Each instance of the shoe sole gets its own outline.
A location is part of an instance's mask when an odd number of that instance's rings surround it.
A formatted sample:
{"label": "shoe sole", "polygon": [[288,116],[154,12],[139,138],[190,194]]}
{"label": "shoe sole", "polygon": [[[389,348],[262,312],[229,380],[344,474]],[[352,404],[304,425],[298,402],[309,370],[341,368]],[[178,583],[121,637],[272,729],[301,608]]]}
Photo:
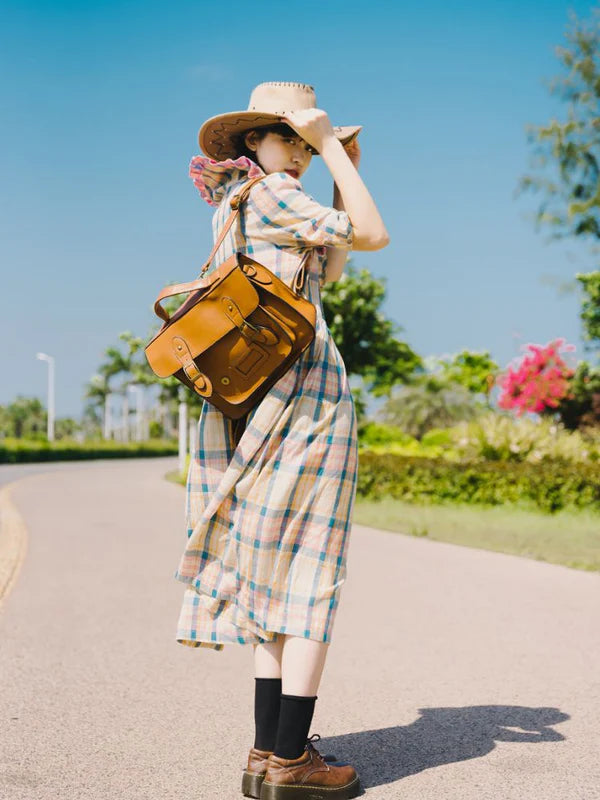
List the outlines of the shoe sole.
{"label": "shoe sole", "polygon": [[261,787],[265,776],[260,774],[250,773],[246,770],[243,772],[242,787],[242,792],[244,796],[259,799],[261,796]]}
{"label": "shoe sole", "polygon": [[357,775],[350,783],[336,787],[329,787],[309,784],[297,785],[282,785],[274,784],[264,780],[262,784],[259,800],[349,800],[356,797],[360,794],[360,779]]}
{"label": "shoe sole", "polygon": [[[256,800],[260,800],[261,794],[261,787],[265,777],[265,773],[259,774],[251,773],[246,770],[243,771],[242,788],[242,792],[244,796],[254,798]],[[328,754],[323,757],[326,762],[338,762],[336,755]],[[343,761],[341,765],[345,765]]]}

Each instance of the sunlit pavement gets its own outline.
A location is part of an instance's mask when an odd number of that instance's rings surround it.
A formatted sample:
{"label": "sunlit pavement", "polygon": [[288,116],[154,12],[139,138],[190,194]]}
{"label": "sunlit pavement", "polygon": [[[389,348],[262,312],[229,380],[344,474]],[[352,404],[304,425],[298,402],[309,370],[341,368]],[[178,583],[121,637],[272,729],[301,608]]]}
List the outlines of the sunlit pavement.
{"label": "sunlit pavement", "polygon": [[[183,488],[163,479],[178,459],[166,458],[4,467],[0,479],[16,480],[10,494],[27,527],[27,550],[17,578],[0,609],[0,674],[2,678],[2,713],[0,729],[0,796],[9,800],[148,800],[170,798],[219,800],[240,797],[241,776],[254,735],[254,676],[251,646],[229,645],[222,652],[179,646],[173,636],[184,586],[172,578],[185,542]],[[592,800],[599,797],[598,716],[600,697],[600,576],[520,558],[355,526],[350,541],[348,571],[310,733],[320,733],[319,750],[355,764],[367,794],[373,798],[479,800]]]}

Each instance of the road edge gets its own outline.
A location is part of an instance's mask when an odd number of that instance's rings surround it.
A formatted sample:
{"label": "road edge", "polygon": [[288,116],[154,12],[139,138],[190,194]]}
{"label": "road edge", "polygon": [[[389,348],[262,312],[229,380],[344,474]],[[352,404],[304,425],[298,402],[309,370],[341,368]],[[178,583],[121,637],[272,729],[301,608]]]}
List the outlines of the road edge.
{"label": "road edge", "polygon": [[28,538],[28,532],[23,518],[12,500],[11,491],[16,482],[3,486],[0,490],[0,607],[15,585],[27,552]]}

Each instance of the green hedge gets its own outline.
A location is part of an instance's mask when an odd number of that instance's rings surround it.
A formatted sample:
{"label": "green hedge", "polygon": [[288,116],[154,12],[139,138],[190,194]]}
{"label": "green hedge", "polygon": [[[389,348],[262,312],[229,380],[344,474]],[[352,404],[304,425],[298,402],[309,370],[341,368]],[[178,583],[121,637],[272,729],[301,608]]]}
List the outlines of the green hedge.
{"label": "green hedge", "polygon": [[458,502],[487,505],[513,504],[536,508],[550,514],[565,508],[584,508],[600,511],[600,466],[552,461],[535,464],[507,462],[452,463],[445,460],[376,453],[360,450],[357,494],[368,499],[379,499],[388,496],[419,504]]}
{"label": "green hedge", "polygon": [[178,454],[178,444],[172,440],[150,440],[143,442],[122,443],[103,440],[79,442],[72,440],[58,440],[53,442],[8,438],[0,441],[0,463],[44,462],[49,461],[94,459],[99,458],[124,458],[161,456]]}

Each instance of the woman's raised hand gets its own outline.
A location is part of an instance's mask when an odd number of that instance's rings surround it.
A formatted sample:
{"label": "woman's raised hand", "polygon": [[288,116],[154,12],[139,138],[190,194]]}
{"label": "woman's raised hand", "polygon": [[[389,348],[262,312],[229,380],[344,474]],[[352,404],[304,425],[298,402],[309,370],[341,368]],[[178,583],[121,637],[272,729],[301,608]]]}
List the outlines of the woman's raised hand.
{"label": "woman's raised hand", "polygon": [[326,112],[321,109],[314,108],[286,112],[280,119],[290,125],[304,141],[320,152],[323,147],[323,143],[330,138],[335,138],[333,128]]}

